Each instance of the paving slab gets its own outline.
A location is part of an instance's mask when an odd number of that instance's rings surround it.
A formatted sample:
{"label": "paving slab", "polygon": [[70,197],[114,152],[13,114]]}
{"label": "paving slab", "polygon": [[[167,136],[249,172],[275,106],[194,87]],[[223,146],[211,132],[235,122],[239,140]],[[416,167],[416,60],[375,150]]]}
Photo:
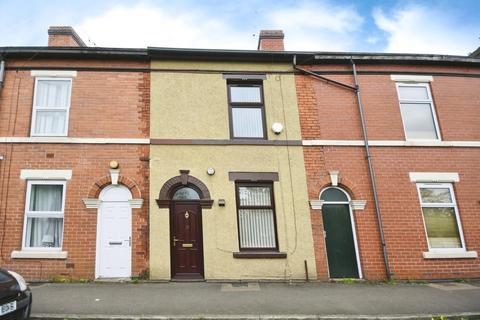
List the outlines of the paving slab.
{"label": "paving slab", "polygon": [[314,283],[251,283],[247,284],[197,283],[107,283],[63,284],[49,283],[32,286],[33,298],[32,315],[34,319],[138,319],[323,319],[405,319],[428,318],[441,315],[458,316],[480,319],[480,282],[474,282],[459,285],[445,284],[441,287],[422,284],[380,284],[358,283],[351,284],[318,282]]}

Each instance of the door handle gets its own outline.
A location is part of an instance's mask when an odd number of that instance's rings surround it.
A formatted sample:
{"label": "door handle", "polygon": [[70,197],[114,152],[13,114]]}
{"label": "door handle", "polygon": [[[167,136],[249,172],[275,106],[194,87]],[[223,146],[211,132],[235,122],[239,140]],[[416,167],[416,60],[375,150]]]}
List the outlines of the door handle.
{"label": "door handle", "polygon": [[173,237],[173,246],[175,247],[176,246],[176,242],[181,241],[174,236]]}

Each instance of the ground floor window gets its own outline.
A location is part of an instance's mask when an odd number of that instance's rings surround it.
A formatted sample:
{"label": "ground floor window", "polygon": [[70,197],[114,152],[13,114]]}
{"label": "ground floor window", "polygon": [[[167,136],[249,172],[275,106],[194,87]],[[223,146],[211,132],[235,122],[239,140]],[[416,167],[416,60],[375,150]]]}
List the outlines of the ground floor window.
{"label": "ground floor window", "polygon": [[273,190],[273,183],[236,183],[237,211],[238,215],[239,235],[240,250],[278,250],[277,241]]}
{"label": "ground floor window", "polygon": [[65,189],[65,181],[50,181],[28,181],[25,210],[25,222],[23,244],[23,248],[61,248],[63,239],[63,223],[64,211]]}
{"label": "ground floor window", "polygon": [[444,184],[424,183],[422,184],[417,184],[426,232],[428,241],[429,249],[432,251],[455,250],[465,250],[465,246],[463,236],[459,215],[452,184]]}

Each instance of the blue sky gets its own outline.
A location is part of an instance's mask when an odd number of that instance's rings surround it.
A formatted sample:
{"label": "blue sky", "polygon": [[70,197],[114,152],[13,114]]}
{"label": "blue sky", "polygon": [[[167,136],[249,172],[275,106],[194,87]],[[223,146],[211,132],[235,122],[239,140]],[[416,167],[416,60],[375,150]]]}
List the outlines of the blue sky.
{"label": "blue sky", "polygon": [[331,51],[397,52],[451,54],[466,55],[480,46],[480,0],[445,0],[427,1],[377,0],[359,1],[311,0],[245,0],[241,1],[195,0],[146,0],[142,1],[124,0],[85,0],[81,1],[57,0],[0,0],[0,46],[36,46],[47,45],[47,30],[49,25],[72,25],[89,45],[116,47],[145,47],[149,46],[240,49],[256,49],[258,32],[262,29],[284,29],[286,50]]}

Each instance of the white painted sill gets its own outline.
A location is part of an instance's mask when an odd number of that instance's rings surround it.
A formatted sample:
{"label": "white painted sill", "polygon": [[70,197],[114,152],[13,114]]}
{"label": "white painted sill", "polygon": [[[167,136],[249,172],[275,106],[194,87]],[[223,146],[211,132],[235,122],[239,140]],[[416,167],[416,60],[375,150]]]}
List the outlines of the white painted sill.
{"label": "white painted sill", "polygon": [[447,259],[466,258],[477,258],[478,256],[477,252],[475,251],[467,251],[463,252],[423,252],[423,257],[426,259]]}
{"label": "white painted sill", "polygon": [[11,258],[20,259],[65,259],[69,256],[67,251],[12,251],[11,256]]}

